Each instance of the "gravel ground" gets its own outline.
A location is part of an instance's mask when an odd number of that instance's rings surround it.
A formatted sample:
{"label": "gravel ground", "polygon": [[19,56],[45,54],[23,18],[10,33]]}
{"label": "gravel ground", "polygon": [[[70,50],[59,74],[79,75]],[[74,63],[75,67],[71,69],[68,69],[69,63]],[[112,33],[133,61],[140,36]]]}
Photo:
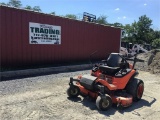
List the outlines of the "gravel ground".
{"label": "gravel ground", "polygon": [[158,75],[151,74],[147,72],[140,71],[140,75],[137,77],[143,80],[145,85],[145,89],[144,94],[141,101],[135,103],[131,106],[120,111],[115,105],[107,111],[100,111],[96,109],[95,101],[91,101],[90,99],[86,98],[78,97],[77,99],[73,100],[68,99],[66,92],[66,90],[68,87],[69,77],[73,76],[77,76],[79,74],[86,74],[90,73],[89,69],[84,71],[82,71],[63,73],[49,75],[33,77],[0,82],[0,119],[3,120],[59,120],[57,119],[65,120],[78,119],[76,120],[83,119],[95,120],[106,119],[119,119],[124,120],[133,119],[140,120],[144,119],[148,120],[152,119],[157,120],[160,118],[160,79]]}

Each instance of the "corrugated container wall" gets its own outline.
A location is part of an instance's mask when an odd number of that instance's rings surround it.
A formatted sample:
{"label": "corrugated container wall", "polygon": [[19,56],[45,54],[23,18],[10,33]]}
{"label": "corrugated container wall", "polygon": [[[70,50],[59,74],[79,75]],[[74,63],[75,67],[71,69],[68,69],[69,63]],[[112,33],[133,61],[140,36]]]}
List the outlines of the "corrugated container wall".
{"label": "corrugated container wall", "polygon": [[[96,59],[102,59],[106,58],[109,53],[114,52],[119,52],[120,40],[121,31],[120,28],[115,28],[108,26],[80,21],[46,14],[42,13],[13,8],[2,6],[0,6],[0,49],[1,67],[11,67],[20,66],[44,64],[52,64],[70,62],[85,61],[89,61],[89,55],[93,52],[97,50],[99,52],[93,57]],[[61,45],[45,44],[29,44],[29,22],[31,22],[52,25],[61,26]]]}

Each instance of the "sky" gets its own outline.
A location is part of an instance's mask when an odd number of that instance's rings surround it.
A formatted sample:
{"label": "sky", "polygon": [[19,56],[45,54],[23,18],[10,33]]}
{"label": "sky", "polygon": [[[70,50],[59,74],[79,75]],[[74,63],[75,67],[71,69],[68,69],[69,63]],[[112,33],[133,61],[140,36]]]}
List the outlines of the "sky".
{"label": "sky", "polygon": [[[131,24],[135,21],[138,21],[140,16],[145,15],[151,19],[152,21],[152,28],[156,30],[160,30],[160,0],[20,0],[22,4],[23,8],[24,7],[27,5],[29,5],[33,7],[36,6],[40,6],[41,10],[45,13],[48,13],[55,12],[57,16],[58,15],[74,14],[78,16],[78,18],[82,18],[83,14],[83,12],[86,12],[97,16],[98,18],[100,15],[104,15],[107,16],[107,22],[109,23],[113,23],[118,22],[123,24],[123,25],[127,24]],[[0,2],[8,3],[10,1],[8,0],[0,0]]]}

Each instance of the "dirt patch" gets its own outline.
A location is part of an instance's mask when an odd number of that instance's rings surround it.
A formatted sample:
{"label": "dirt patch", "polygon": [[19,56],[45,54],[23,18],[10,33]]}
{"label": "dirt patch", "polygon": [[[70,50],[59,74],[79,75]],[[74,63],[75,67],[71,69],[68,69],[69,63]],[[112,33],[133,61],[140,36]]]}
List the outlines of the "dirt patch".
{"label": "dirt patch", "polygon": [[138,55],[137,58],[144,60],[144,62],[137,62],[135,68],[140,70],[149,72],[153,74],[160,74],[160,50],[153,50],[147,53],[143,53]]}

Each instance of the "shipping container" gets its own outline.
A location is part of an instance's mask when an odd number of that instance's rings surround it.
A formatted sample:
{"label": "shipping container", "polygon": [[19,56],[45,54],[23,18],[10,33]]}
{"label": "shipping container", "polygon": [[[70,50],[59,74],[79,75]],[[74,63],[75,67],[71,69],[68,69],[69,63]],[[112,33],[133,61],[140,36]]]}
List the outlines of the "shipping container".
{"label": "shipping container", "polygon": [[112,27],[111,26],[103,25],[81,21],[43,13],[31,11],[23,9],[11,8],[13,7],[0,6],[0,57],[1,67],[13,67],[17,66],[40,65],[62,63],[71,62],[69,63],[84,61],[89,61],[89,56],[93,51],[98,51],[94,58],[97,59],[102,59],[106,58],[109,53],[114,52],[119,52],[120,46],[121,29]]}

